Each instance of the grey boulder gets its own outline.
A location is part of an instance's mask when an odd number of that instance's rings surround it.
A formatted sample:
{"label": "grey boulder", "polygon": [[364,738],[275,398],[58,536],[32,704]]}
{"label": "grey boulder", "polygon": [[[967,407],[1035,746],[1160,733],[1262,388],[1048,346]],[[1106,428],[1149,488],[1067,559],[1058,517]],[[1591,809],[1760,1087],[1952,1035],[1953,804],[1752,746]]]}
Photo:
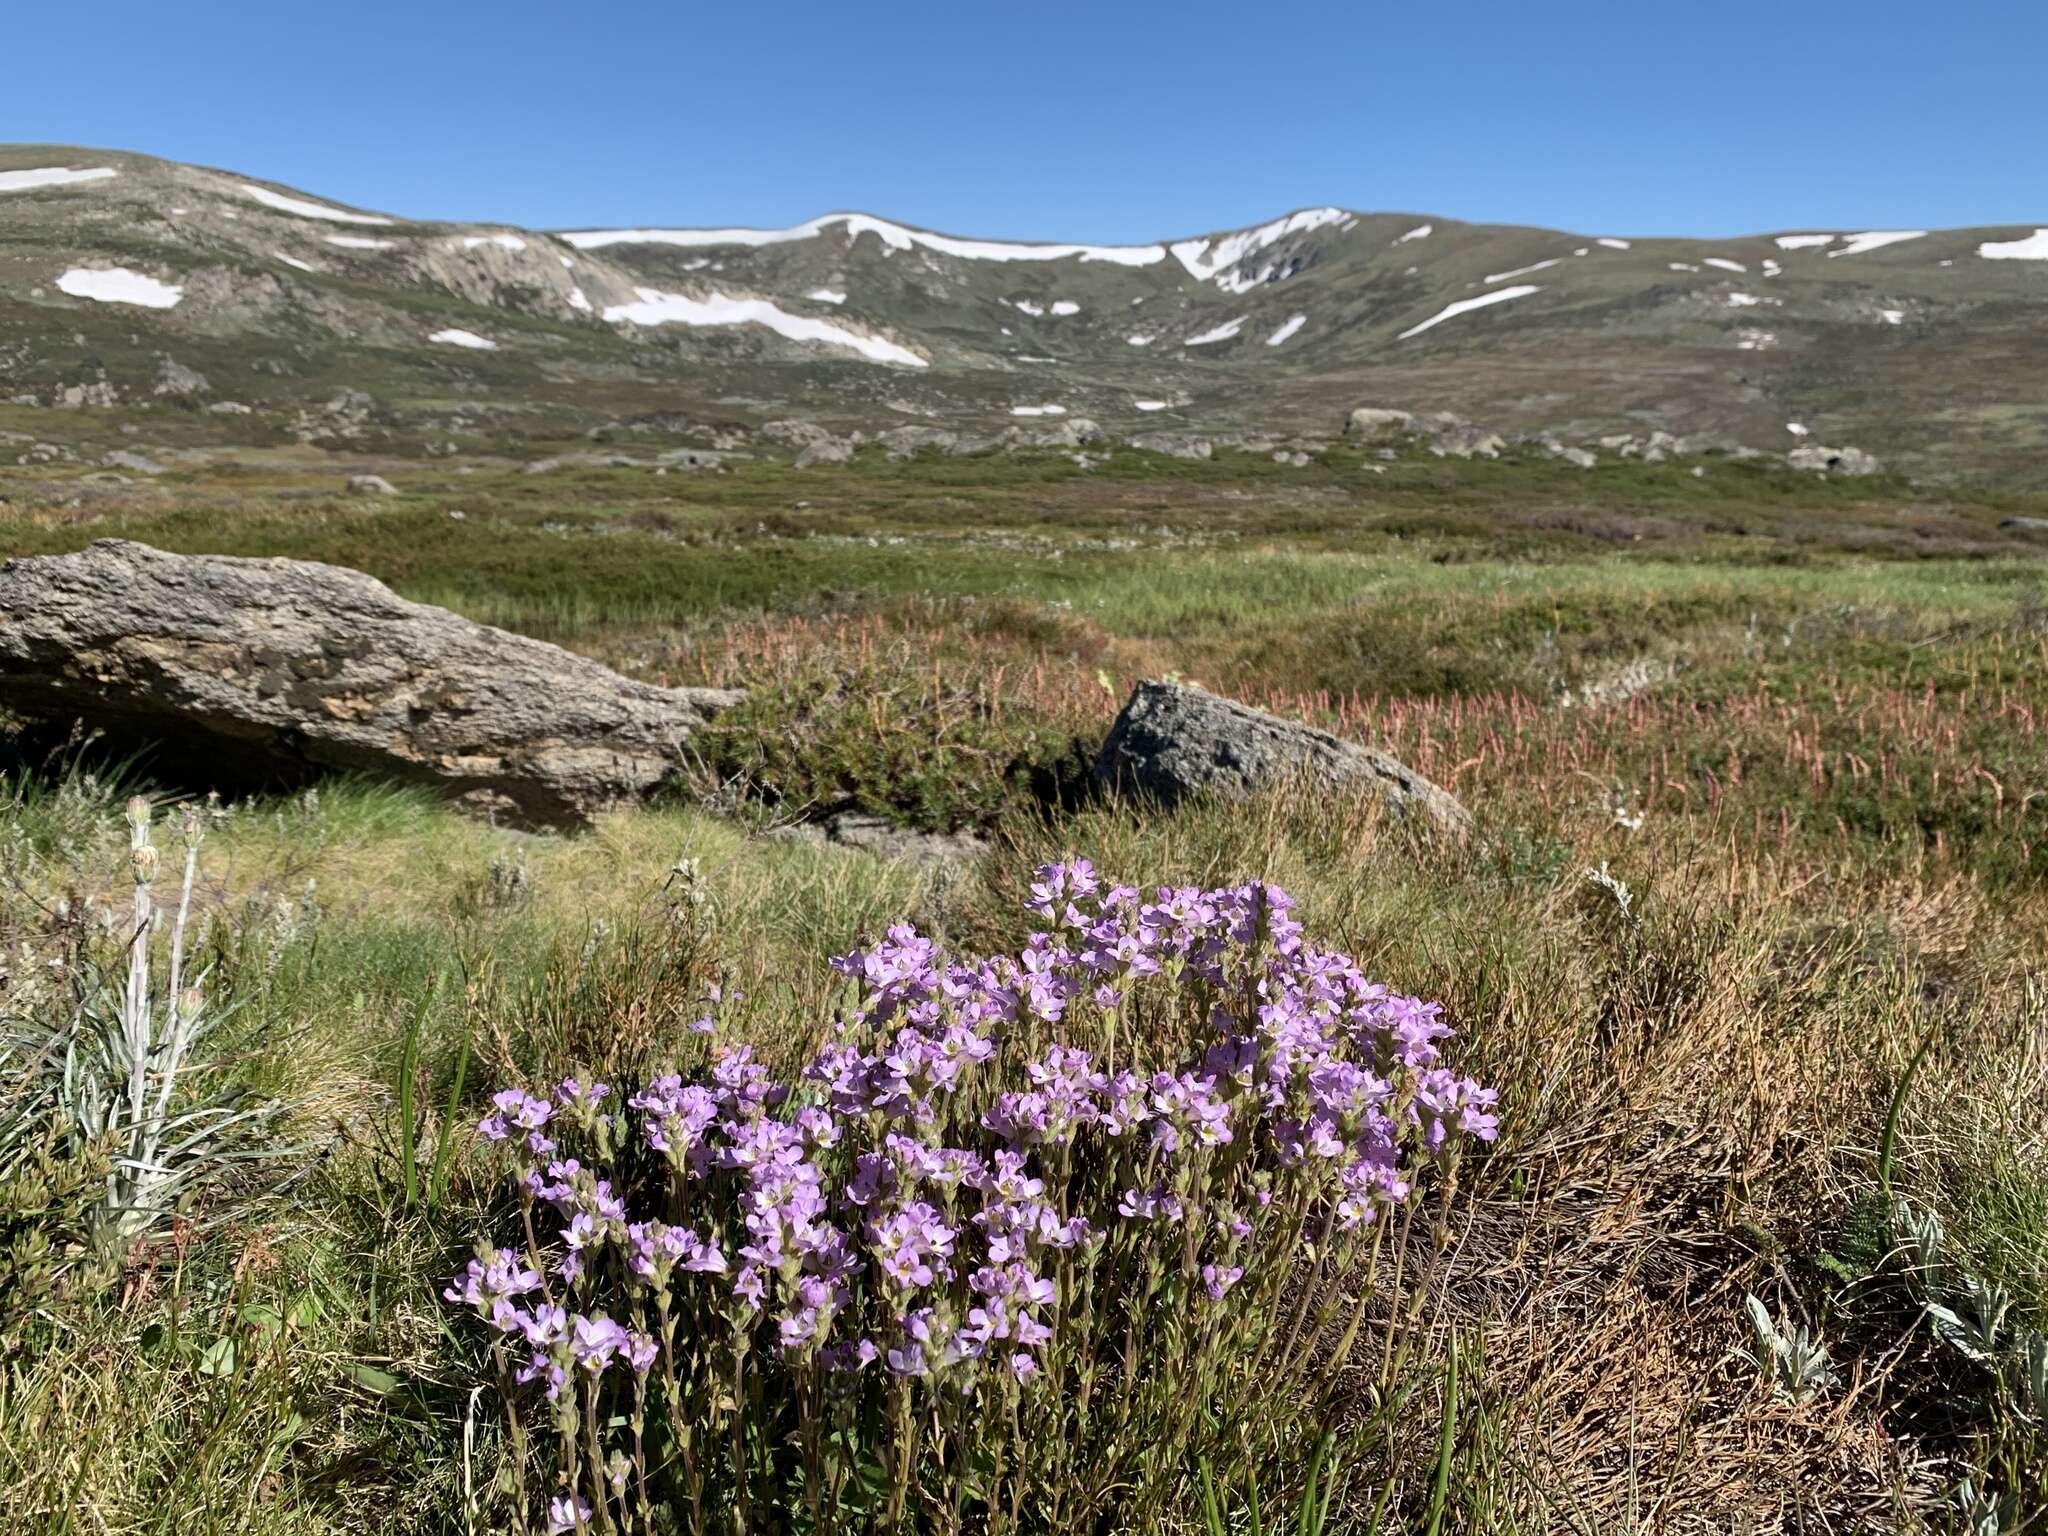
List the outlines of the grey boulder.
{"label": "grey boulder", "polygon": [[842,465],[851,462],[854,456],[854,445],[847,440],[826,436],[806,443],[793,461],[796,469],[806,469],[822,465]]}
{"label": "grey boulder", "polygon": [[1192,686],[1164,681],[1140,682],[1107,735],[1095,764],[1095,778],[1106,788],[1148,797],[1170,804],[1201,794],[1240,799],[1296,776],[1328,789],[1363,789],[1403,817],[1414,816],[1436,829],[1462,835],[1470,829],[1470,816],[1452,795],[1391,757],[1310,726],[1255,709]]}
{"label": "grey boulder", "polygon": [[1416,419],[1413,413],[1402,409],[1379,407],[1361,407],[1351,411],[1346,424],[1347,435],[1370,436],[1389,431],[1406,431],[1412,428]]}
{"label": "grey boulder", "polygon": [[13,559],[0,566],[0,696],[24,717],[62,722],[81,720],[117,743],[154,748],[150,766],[171,765],[225,788],[291,784],[323,770],[354,771],[437,787],[471,808],[522,824],[571,825],[645,793],[672,775],[689,734],[741,696],[727,690],[662,688],[628,679],[563,649],[400,598],[363,573],[301,560],[176,555],[126,540],[99,540],[76,554]]}
{"label": "grey boulder", "polygon": [[396,488],[383,477],[371,474],[358,474],[347,477],[346,489],[349,494],[360,496],[385,496],[398,494]]}

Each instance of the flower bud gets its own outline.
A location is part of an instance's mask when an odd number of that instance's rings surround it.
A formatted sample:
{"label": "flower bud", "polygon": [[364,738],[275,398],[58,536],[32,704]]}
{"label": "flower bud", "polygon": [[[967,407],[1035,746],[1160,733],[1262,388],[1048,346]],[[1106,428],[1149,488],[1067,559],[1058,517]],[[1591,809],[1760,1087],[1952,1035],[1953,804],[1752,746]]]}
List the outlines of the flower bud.
{"label": "flower bud", "polygon": [[195,986],[180,989],[176,999],[177,1014],[180,1022],[188,1026],[196,1020],[203,1006],[204,996],[200,988]]}
{"label": "flower bud", "polygon": [[131,864],[136,885],[146,886],[153,881],[158,871],[160,860],[158,849],[146,843],[131,849]]}
{"label": "flower bud", "polygon": [[140,795],[129,798],[126,809],[127,819],[132,827],[142,829],[148,827],[151,817],[151,809],[148,800]]}

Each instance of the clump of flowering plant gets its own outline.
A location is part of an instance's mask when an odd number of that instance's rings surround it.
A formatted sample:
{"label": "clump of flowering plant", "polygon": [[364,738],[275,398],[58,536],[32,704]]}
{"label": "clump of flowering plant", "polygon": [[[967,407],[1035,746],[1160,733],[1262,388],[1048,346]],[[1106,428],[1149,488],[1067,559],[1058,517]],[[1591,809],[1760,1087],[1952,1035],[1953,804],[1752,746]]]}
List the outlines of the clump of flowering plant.
{"label": "clump of flowering plant", "polygon": [[[1257,882],[1211,890],[1109,887],[1083,859],[1036,870],[1031,909],[1045,924],[1020,954],[959,961],[906,925],[836,961],[854,1000],[797,1083],[777,1081],[744,1045],[703,1045],[700,1066],[627,1089],[571,1076],[547,1092],[501,1091],[480,1131],[509,1157],[518,1198],[517,1237],[483,1246],[446,1293],[488,1328],[510,1429],[517,1528],[564,1531],[1149,1529],[1217,1438],[1219,1422],[1316,1433],[1375,1297],[1374,1273],[1391,1216],[1411,1214],[1425,1175],[1451,1180],[1461,1142],[1495,1136],[1494,1093],[1442,1065],[1440,1009],[1369,981],[1349,958],[1308,941],[1283,890]],[[546,1449],[547,1486],[528,1490],[534,1441]]]}

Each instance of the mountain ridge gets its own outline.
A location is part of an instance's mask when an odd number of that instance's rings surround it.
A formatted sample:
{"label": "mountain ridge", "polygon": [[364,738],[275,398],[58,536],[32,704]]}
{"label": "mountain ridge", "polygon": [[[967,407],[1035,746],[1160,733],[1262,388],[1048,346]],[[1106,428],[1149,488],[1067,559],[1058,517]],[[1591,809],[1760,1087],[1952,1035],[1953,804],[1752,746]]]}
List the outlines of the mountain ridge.
{"label": "mountain ridge", "polygon": [[1786,448],[1788,434],[1859,443],[1926,473],[2034,481],[2048,424],[2048,227],[1781,232],[1710,239],[1600,235],[1325,206],[1296,209],[1263,223],[1139,245],[977,239],[843,209],[783,228],[640,225],[540,231],[505,222],[417,220],[340,203],[281,183],[119,151],[0,145],[0,398],[21,405],[158,401],[165,358],[258,417],[305,411],[342,387],[365,391],[397,418],[456,393],[499,415],[614,416],[657,404],[752,423],[793,415],[849,427],[912,419],[969,427],[1044,413],[1225,428],[1329,430],[1359,403],[1461,412],[1508,428],[1578,435],[1654,429],[1758,448]]}

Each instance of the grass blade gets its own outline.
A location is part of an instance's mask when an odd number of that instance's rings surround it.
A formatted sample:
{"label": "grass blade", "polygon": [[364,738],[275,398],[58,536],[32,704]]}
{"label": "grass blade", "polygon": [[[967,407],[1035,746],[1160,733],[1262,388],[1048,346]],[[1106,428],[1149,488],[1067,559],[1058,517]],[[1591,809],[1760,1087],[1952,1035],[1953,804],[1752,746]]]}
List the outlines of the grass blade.
{"label": "grass blade", "polygon": [[1926,1031],[1905,1068],[1890,1101],[1881,1143],[1878,1167],[1878,1178],[1881,1191],[1888,1202],[1891,1194],[1890,1178],[1897,1130],[1903,1107],[1912,1084],[1940,1028],[1939,1020]]}
{"label": "grass blade", "polygon": [[1429,1511],[1424,1531],[1425,1536],[1439,1536],[1447,1500],[1449,1479],[1457,1428],[1459,1372],[1456,1334],[1449,1335],[1443,1420]]}

